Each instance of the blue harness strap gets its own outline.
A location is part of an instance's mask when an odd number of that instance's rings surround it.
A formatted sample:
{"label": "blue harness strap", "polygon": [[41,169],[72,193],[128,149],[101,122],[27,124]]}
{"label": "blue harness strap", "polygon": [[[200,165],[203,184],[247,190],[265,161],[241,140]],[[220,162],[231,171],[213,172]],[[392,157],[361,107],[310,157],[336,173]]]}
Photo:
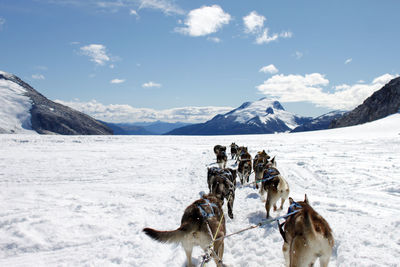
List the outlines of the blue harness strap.
{"label": "blue harness strap", "polygon": [[[198,204],[198,207],[203,218],[210,218],[215,216],[214,210],[213,207],[218,208],[218,206],[216,204],[212,203],[207,199],[204,199],[206,203]],[[204,206],[209,206],[211,210],[211,213],[206,212],[203,207]]]}
{"label": "blue harness strap", "polygon": [[302,208],[302,206],[296,202],[295,201],[289,206],[288,211],[287,213],[289,214],[295,211],[295,208]]}
{"label": "blue harness strap", "polygon": [[[262,182],[270,180],[276,177],[280,174],[278,170],[274,168],[269,168],[265,174],[264,172],[263,179],[258,181],[256,182]],[[271,174],[276,173],[273,175]]]}

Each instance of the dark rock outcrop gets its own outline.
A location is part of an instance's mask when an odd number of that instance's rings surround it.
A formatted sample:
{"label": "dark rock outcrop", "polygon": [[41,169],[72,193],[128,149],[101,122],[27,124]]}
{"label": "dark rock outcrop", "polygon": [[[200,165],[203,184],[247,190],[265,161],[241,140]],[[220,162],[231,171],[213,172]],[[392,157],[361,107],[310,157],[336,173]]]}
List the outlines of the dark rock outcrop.
{"label": "dark rock outcrop", "polygon": [[26,96],[28,96],[32,102],[32,107],[30,111],[31,115],[31,121],[32,129],[41,134],[51,134],[74,135],[108,135],[113,134],[113,131],[108,127],[99,122],[87,115],[60,104],[53,102],[45,97],[15,75],[9,75],[5,76],[0,73],[0,79],[3,79],[11,81],[23,87],[26,91]]}
{"label": "dark rock outcrop", "polygon": [[297,127],[290,132],[298,132],[311,131],[328,129],[332,121],[340,117],[345,113],[347,113],[344,111],[333,111],[317,117],[312,120]]}
{"label": "dark rock outcrop", "polygon": [[381,89],[375,92],[369,97],[360,105],[353,110],[345,114],[341,117],[335,120],[334,119],[328,128],[334,128],[345,127],[364,123],[380,119],[392,114],[399,112],[400,106],[400,77],[393,79],[388,83]]}

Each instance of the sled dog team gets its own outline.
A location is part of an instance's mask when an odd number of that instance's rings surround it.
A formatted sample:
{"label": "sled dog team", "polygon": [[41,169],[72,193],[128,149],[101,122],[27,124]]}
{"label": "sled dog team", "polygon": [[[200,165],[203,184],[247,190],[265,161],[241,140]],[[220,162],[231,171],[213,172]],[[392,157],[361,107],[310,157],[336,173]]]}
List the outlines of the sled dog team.
{"label": "sled dog team", "polygon": [[224,250],[224,238],[226,234],[225,221],[222,207],[227,201],[228,215],[233,220],[233,204],[235,199],[236,177],[239,176],[241,186],[249,185],[249,177],[253,170],[256,179],[252,182],[259,191],[261,198],[265,202],[266,218],[270,218],[270,209],[277,210],[277,201],[281,200],[279,209],[283,209],[284,202],[289,198],[289,209],[285,222],[278,226],[283,239],[283,251],[286,267],[311,267],[319,257],[320,267],[328,266],[334,244],[333,234],[328,222],[311,207],[306,194],[303,201],[295,202],[289,195],[289,185],[277,168],[275,157],[270,160],[270,156],[264,150],[257,153],[253,160],[246,147],[232,143],[230,147],[231,159],[236,159],[237,169],[226,168],[227,160],[226,147],[219,145],[214,146],[214,152],[216,156],[218,167],[212,167],[207,169],[207,180],[209,193],[193,203],[186,208],[182,217],[180,227],[172,231],[160,231],[150,228],[142,229],[146,234],[157,241],[165,243],[181,243],[186,253],[188,266],[193,266],[191,254],[194,246],[199,246],[206,252],[212,243],[211,255],[217,266],[224,266],[222,262]]}

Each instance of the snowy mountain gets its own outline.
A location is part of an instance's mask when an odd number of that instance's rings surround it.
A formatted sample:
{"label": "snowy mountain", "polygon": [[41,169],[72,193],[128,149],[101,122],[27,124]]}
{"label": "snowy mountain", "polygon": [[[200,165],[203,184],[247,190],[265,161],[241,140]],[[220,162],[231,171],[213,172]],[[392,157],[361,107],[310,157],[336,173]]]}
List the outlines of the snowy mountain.
{"label": "snowy mountain", "polygon": [[369,97],[360,105],[353,110],[345,114],[341,117],[332,121],[330,128],[335,128],[356,125],[380,119],[395,113],[400,112],[400,77],[396,77],[398,78],[393,79],[388,83],[381,89],[375,92]]}
{"label": "snowy mountain", "polygon": [[29,133],[50,134],[81,135],[101,135],[114,133],[110,128],[95,120],[89,116],[65,106],[54,102],[46,98],[26,83],[16,76],[2,71],[0,71],[0,133]]}
{"label": "snowy mountain", "polygon": [[262,134],[283,132],[287,132],[304,123],[309,122],[312,118],[304,117],[300,117],[286,111],[279,102],[265,98],[261,98],[260,100],[252,102],[245,102],[239,107],[225,114],[216,116],[212,119],[204,123],[196,124],[176,129],[166,134],[172,135],[221,135],[244,134]]}
{"label": "snowy mountain", "polygon": [[347,111],[332,111],[330,112],[325,114],[317,117],[313,119],[309,122],[307,122],[297,127],[290,132],[297,132],[310,131],[328,129],[332,121],[342,116]]}

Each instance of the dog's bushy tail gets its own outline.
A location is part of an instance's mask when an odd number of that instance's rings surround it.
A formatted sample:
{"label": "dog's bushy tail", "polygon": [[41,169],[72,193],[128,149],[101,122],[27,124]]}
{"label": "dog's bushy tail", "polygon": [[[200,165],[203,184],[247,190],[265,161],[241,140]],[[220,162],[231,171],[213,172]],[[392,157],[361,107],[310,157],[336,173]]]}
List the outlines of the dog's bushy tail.
{"label": "dog's bushy tail", "polygon": [[310,211],[309,208],[303,208],[304,224],[305,228],[304,229],[306,233],[311,233],[315,235],[315,231],[311,217]]}
{"label": "dog's bushy tail", "polygon": [[170,231],[161,231],[150,228],[144,228],[143,231],[144,232],[153,239],[162,243],[177,243],[181,242],[184,237],[186,233],[186,227],[181,226],[178,229]]}

